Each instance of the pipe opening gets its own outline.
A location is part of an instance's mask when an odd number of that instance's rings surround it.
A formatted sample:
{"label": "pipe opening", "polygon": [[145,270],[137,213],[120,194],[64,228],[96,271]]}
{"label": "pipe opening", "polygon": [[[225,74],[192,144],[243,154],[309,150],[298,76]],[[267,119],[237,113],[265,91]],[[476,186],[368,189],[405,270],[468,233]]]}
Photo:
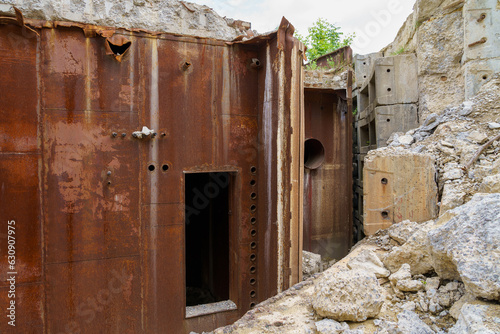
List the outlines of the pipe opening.
{"label": "pipe opening", "polygon": [[305,141],[304,146],[304,166],[309,169],[315,169],[319,167],[323,164],[325,157],[325,152],[323,144],[317,139],[310,138]]}

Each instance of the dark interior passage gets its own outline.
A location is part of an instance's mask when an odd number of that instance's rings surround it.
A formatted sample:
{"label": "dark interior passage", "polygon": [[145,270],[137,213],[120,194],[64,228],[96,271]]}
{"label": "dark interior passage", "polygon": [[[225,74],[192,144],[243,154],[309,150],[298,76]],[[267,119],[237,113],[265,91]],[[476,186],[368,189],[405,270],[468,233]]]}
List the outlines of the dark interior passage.
{"label": "dark interior passage", "polygon": [[229,173],[191,173],[185,175],[185,204],[186,280],[186,306],[193,306],[221,301],[229,299],[229,203],[230,177]]}

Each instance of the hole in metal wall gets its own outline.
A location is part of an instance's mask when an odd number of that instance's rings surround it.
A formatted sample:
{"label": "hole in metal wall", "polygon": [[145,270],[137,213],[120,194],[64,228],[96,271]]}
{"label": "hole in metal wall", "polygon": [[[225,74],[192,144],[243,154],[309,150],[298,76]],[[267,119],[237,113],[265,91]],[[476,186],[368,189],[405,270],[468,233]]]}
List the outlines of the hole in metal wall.
{"label": "hole in metal wall", "polygon": [[254,266],[253,265],[250,269],[250,273],[254,274],[256,271],[256,267]]}
{"label": "hole in metal wall", "polygon": [[382,184],[386,185],[388,182],[387,178],[382,178],[381,181]]}
{"label": "hole in metal wall", "polygon": [[250,308],[254,308],[256,305],[256,304],[252,302],[251,304],[250,302]]}
{"label": "hole in metal wall", "polygon": [[153,171],[155,170],[155,165],[151,164],[148,166],[148,170],[152,172]]}
{"label": "hole in metal wall", "polygon": [[383,211],[381,214],[383,219],[388,219],[389,215],[390,214],[386,211]]}
{"label": "hole in metal wall", "polygon": [[251,230],[251,236],[254,237],[256,236],[257,232],[256,230]]}
{"label": "hole in metal wall", "polygon": [[253,261],[255,261],[256,257],[256,255],[255,254],[251,254],[250,256],[250,260]]}
{"label": "hole in metal wall", "polygon": [[250,171],[252,174],[256,174],[257,170],[258,169],[254,166],[253,165],[250,169]]}
{"label": "hole in metal wall", "polygon": [[[185,177],[185,237],[186,299],[186,306],[193,306],[229,300],[229,279],[230,275],[229,248],[229,219],[231,179],[229,173],[187,173]],[[227,180],[227,182],[218,183],[214,180]],[[200,194],[205,194],[204,199],[200,200]],[[195,213],[192,208],[196,209]]]}
{"label": "hole in metal wall", "polygon": [[256,205],[251,205],[250,210],[251,212],[255,212],[257,208]]}
{"label": "hole in metal wall", "polygon": [[255,224],[256,223],[256,219],[257,218],[253,217],[251,219],[251,224]]}
{"label": "hole in metal wall", "polygon": [[257,297],[256,296],[256,293],[253,289],[250,293],[250,297],[253,298]]}
{"label": "hole in metal wall", "polygon": [[167,171],[169,170],[169,165],[168,164],[164,164],[163,166],[162,164],[162,171],[166,172]]}
{"label": "hole in metal wall", "polygon": [[325,157],[325,152],[323,144],[317,139],[310,138],[305,141],[304,146],[304,166],[309,169],[315,169],[319,167],[323,164]]}
{"label": "hole in metal wall", "polygon": [[256,279],[252,278],[250,280],[250,284],[253,285],[257,284],[256,283]]}
{"label": "hole in metal wall", "polygon": [[251,187],[252,186],[256,185],[256,180],[251,180],[250,183]]}
{"label": "hole in metal wall", "polygon": [[254,249],[257,247],[257,243],[256,242],[252,242],[251,244],[251,248]]}
{"label": "hole in metal wall", "polygon": [[251,196],[251,199],[255,200],[257,198],[257,194],[255,193],[251,193],[250,198]]}

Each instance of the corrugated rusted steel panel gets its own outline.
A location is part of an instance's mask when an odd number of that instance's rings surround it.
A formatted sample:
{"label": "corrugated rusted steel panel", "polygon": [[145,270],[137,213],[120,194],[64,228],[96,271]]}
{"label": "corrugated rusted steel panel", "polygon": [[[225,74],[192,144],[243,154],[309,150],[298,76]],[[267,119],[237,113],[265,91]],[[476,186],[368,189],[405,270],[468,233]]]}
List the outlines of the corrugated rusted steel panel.
{"label": "corrugated rusted steel panel", "polygon": [[[29,172],[18,167],[23,176],[36,175],[29,190],[34,210],[26,210],[27,219],[40,222],[40,204],[37,200],[42,197],[44,226],[42,235],[39,222],[25,243],[34,264],[29,264],[30,274],[22,273],[23,279],[43,279],[46,298],[28,300],[39,303],[38,314],[27,315],[34,327],[43,325],[36,321],[44,314],[44,332],[140,333],[208,331],[233,321],[258,302],[269,297],[289,285],[290,207],[291,175],[289,162],[295,153],[289,145],[294,133],[290,121],[290,111],[300,112],[301,108],[289,105],[299,88],[290,81],[300,63],[294,43],[293,30],[285,19],[279,33],[231,45],[220,41],[142,32],[105,30],[76,24],[46,23],[38,25],[39,36],[29,43],[37,48],[0,62],[12,80],[19,80],[12,71],[18,66],[35,90],[42,86],[41,95],[24,101],[26,108],[19,109],[21,123],[27,118],[25,141],[8,131],[8,125],[19,126],[9,113],[1,124],[7,139],[2,142],[9,150],[43,150],[42,164]],[[184,186],[186,173],[223,172],[231,174],[229,225],[230,273],[228,297],[238,305],[237,309],[186,319]],[[110,43],[119,40],[131,44],[118,55],[110,55]],[[157,135],[141,139],[131,136],[144,125],[154,129]],[[33,155],[34,160],[21,162],[33,169],[40,157]],[[2,101],[2,111],[16,102],[10,98]],[[19,84],[10,82],[12,95],[19,94]],[[38,117],[37,110],[41,111],[42,131],[38,132]],[[0,46],[6,45],[8,33],[0,36]],[[43,235],[44,253],[42,270],[41,237]],[[1,25],[7,31],[23,28]],[[43,184],[42,196],[37,189]]]}

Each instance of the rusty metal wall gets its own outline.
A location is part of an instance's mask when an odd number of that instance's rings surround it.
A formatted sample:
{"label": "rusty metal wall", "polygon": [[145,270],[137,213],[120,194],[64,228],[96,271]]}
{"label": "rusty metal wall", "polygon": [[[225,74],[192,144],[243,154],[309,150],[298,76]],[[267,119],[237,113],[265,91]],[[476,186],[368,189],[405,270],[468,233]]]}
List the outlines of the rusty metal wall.
{"label": "rusty metal wall", "polygon": [[[108,30],[74,24],[32,23],[38,34],[27,38],[26,28],[11,23],[0,25],[1,79],[0,124],[1,233],[6,233],[5,219],[15,219],[19,227],[18,277],[19,333],[47,333],[177,333],[211,330],[234,321],[254,305],[288,286],[292,270],[297,278],[298,267],[290,268],[290,229],[297,230],[298,220],[290,217],[291,187],[291,162],[299,157],[301,149],[289,143],[301,133],[292,129],[290,114],[302,112],[297,78],[301,79],[299,50],[293,37],[293,29],[285,19],[278,32],[249,42],[228,44],[221,41],[124,30],[112,31],[111,35],[130,42],[130,48],[118,57],[109,53]],[[239,309],[186,319],[185,315],[184,210],[184,176],[186,172],[209,172],[228,171],[235,175],[230,220],[230,298]],[[131,135],[144,126],[154,129],[158,136],[139,140]],[[1,307],[7,303],[5,277],[0,277]],[[1,258],[0,275],[7,273],[6,258]],[[261,67],[251,67],[252,58],[260,59]],[[6,238],[0,238],[2,250],[7,247]],[[0,326],[1,332],[10,330],[3,321]]]}
{"label": "rusty metal wall", "polygon": [[[324,146],[324,161],[320,167],[312,169],[304,168],[304,246],[304,250],[320,254],[326,259],[340,259],[347,255],[352,243],[352,93],[349,87],[348,91],[338,91],[319,89],[305,89],[305,139],[318,139]],[[352,74],[350,70],[347,77],[352,78]]]}

